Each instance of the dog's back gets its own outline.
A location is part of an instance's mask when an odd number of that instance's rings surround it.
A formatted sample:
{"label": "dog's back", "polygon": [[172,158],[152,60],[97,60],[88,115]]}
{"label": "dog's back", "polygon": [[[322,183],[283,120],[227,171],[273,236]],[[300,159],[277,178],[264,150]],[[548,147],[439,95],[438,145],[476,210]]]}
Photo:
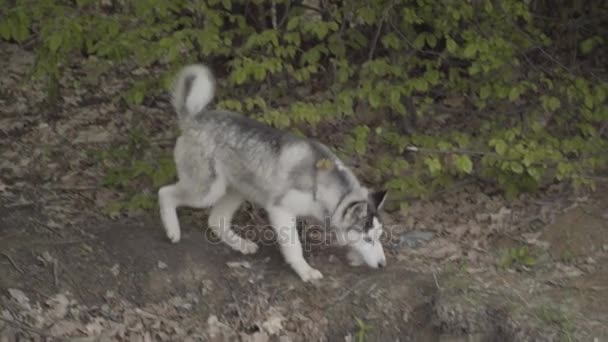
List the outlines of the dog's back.
{"label": "dog's back", "polygon": [[[326,169],[318,161],[325,160],[331,163],[339,163],[338,159],[323,145],[268,126],[239,114],[227,111],[210,111],[204,110],[197,114],[183,130],[177,150],[183,161],[204,158],[203,164],[211,163],[218,176],[225,178],[227,185],[241,193],[249,200],[263,206],[272,203],[279,204],[290,191],[298,191],[310,195],[312,200],[322,200],[316,196],[326,196],[338,197],[344,192],[351,191],[352,176],[347,169],[331,167]],[[300,203],[301,206],[308,206],[312,203]]]}

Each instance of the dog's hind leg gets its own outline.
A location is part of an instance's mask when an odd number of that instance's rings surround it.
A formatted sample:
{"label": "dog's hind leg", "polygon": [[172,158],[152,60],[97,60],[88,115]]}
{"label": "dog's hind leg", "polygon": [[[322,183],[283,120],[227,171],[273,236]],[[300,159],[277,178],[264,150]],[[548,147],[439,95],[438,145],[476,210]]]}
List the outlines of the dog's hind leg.
{"label": "dog's hind leg", "polygon": [[232,217],[236,211],[244,201],[243,197],[235,191],[228,191],[225,195],[216,202],[211,211],[208,222],[209,226],[220,239],[231,248],[244,254],[252,254],[256,252],[258,248],[257,244],[247,239],[241,237],[232,231],[231,226]]}
{"label": "dog's hind leg", "polygon": [[267,208],[271,223],[277,235],[277,240],[280,246],[281,251],[286,261],[304,282],[323,278],[322,273],[311,267],[306,261],[303,256],[303,252],[296,226],[295,216],[281,208]]}
{"label": "dog's hind leg", "polygon": [[181,236],[181,232],[176,209],[181,206],[187,206],[195,208],[205,208],[210,206],[225,194],[226,188],[225,183],[219,179],[215,179],[206,190],[198,189],[194,189],[183,182],[179,182],[175,184],[162,187],[158,192],[161,218],[168,238],[174,243],[178,242]]}

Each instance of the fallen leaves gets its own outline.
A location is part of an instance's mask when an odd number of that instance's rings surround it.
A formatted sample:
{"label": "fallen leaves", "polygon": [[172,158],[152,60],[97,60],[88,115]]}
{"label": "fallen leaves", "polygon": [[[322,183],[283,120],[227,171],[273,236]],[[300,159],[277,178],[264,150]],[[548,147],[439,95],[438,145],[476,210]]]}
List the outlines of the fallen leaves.
{"label": "fallen leaves", "polygon": [[[147,304],[141,307],[117,297],[109,290],[105,297],[108,303],[100,306],[88,306],[78,303],[69,292],[55,294],[43,303],[33,302],[22,290],[12,288],[7,291],[10,297],[5,308],[0,311],[0,329],[5,336],[7,326],[14,327],[13,333],[36,335],[39,334],[60,340],[85,341],[219,341],[243,341],[260,342],[273,340],[278,337],[280,341],[294,341],[295,335],[284,327],[288,319],[285,315],[286,309],[279,307],[270,307],[260,316],[258,322],[251,322],[259,327],[259,331],[248,333],[237,330],[232,323],[215,314],[210,314],[202,325],[200,319],[192,311],[199,302],[199,296],[189,292],[185,297],[177,296],[156,304]],[[324,336],[328,321],[322,314],[310,318],[299,314],[289,318],[295,322],[291,326],[300,329],[311,329],[312,336]],[[299,336],[309,336],[300,332]]]}

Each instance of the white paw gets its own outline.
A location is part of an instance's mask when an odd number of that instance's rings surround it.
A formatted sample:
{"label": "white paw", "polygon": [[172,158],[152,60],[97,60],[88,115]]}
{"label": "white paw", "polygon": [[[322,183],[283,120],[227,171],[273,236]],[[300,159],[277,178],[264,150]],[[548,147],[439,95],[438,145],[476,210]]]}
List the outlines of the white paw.
{"label": "white paw", "polygon": [[322,273],[319,271],[311,267],[307,267],[309,268],[304,271],[299,273],[299,275],[302,280],[302,281],[307,282],[322,279],[323,277]]}
{"label": "white paw", "polygon": [[247,255],[248,254],[252,254],[256,253],[258,249],[258,245],[254,242],[246,239],[242,239],[242,241],[237,245],[235,249],[243,254]]}
{"label": "white paw", "polygon": [[177,229],[173,228],[168,228],[166,231],[167,236],[169,240],[173,243],[175,243],[179,242],[180,238],[180,230],[178,227]]}

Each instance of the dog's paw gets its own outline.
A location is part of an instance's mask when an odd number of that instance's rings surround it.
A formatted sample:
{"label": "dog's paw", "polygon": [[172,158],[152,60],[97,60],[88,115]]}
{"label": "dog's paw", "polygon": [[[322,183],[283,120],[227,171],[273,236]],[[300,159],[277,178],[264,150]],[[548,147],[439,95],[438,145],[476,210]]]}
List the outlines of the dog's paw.
{"label": "dog's paw", "polygon": [[256,253],[258,249],[258,245],[254,242],[246,239],[242,239],[242,240],[235,249],[243,254],[247,255]]}
{"label": "dog's paw", "polygon": [[166,232],[166,234],[168,238],[172,243],[176,243],[180,241],[181,234],[179,229],[167,229]]}
{"label": "dog's paw", "polygon": [[323,278],[323,276],[321,272],[311,267],[308,268],[308,269],[300,273],[299,275],[302,280],[302,281],[307,282],[318,280]]}

